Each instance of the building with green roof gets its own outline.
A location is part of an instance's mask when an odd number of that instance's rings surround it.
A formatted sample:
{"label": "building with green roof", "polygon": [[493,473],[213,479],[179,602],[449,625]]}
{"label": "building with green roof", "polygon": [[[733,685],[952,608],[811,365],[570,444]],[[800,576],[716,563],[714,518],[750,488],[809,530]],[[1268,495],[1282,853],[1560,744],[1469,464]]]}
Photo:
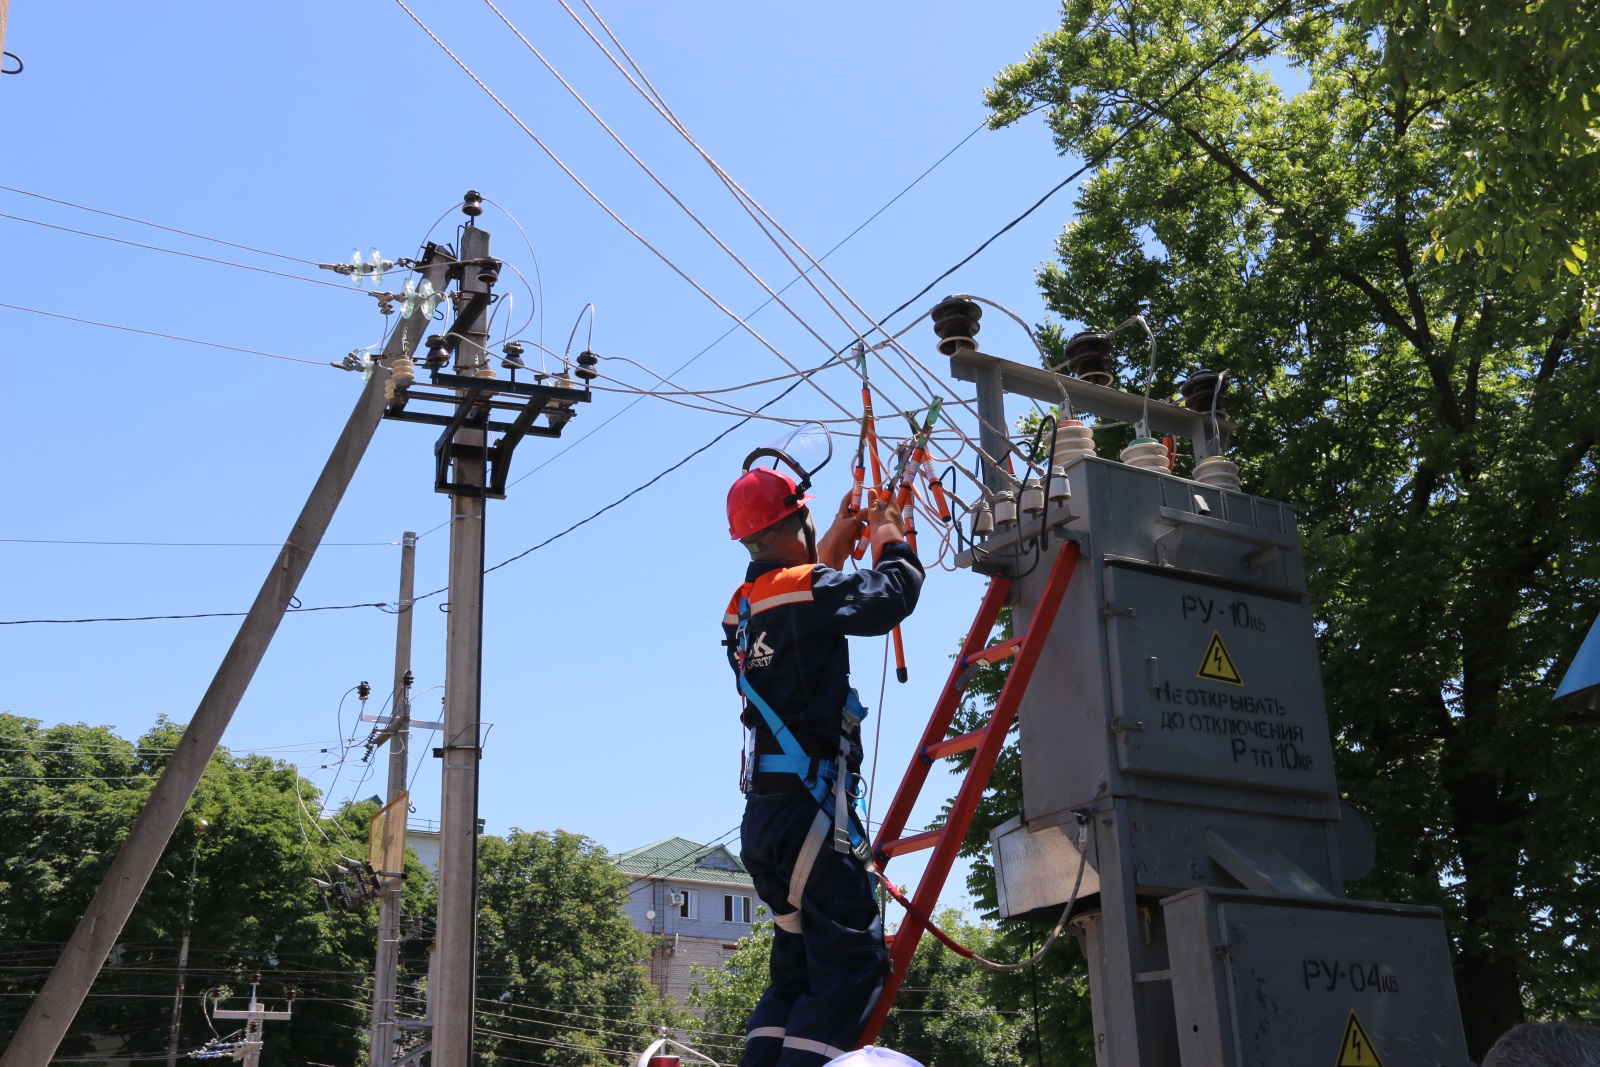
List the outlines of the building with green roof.
{"label": "building with green roof", "polygon": [[739,938],[748,936],[757,903],[751,878],[736,855],[726,845],[697,843],[675,835],[613,856],[614,864],[632,879],[625,911],[636,928],[656,938],[650,962],[650,978],[660,991],[683,1001],[692,983],[691,967],[720,968],[730,959]]}

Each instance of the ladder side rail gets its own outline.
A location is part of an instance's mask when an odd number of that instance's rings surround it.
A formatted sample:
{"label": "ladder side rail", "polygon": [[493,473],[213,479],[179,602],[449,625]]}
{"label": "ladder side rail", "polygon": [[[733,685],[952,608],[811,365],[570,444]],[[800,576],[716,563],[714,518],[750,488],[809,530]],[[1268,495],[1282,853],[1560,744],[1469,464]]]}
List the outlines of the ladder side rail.
{"label": "ladder side rail", "polygon": [[1011,587],[1010,579],[997,575],[991,579],[972,626],[956,658],[931,718],[913,755],[908,769],[881,823],[874,842],[873,859],[881,869],[888,860],[878,850],[883,843],[897,839],[904,830],[932,764],[922,755],[927,747],[944,739],[960,703],[965,687],[965,660],[983,650]]}
{"label": "ladder side rail", "polygon": [[871,1044],[880,1031],[959,850],[1004,744],[1080,557],[1079,545],[1067,542],[1059,552],[1018,655],[999,696],[984,740],[978,749],[945,822],[942,835],[929,860],[912,901],[893,940],[890,953],[890,972],[857,1046]]}

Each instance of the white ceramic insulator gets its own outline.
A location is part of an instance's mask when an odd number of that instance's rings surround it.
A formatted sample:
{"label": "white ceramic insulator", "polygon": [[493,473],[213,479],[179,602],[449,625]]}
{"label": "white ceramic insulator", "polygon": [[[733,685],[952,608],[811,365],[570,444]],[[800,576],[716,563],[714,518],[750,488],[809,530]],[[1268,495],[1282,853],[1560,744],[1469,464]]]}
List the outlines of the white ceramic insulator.
{"label": "white ceramic insulator", "polygon": [[392,361],[390,365],[390,375],[385,384],[385,400],[392,400],[397,392],[410,386],[415,380],[415,365],[412,360],[401,357]]}
{"label": "white ceramic insulator", "polygon": [[1193,480],[1205,485],[1221,489],[1240,491],[1241,487],[1239,465],[1222,456],[1212,456],[1200,461],[1194,468]]}
{"label": "white ceramic insulator", "polygon": [[1170,472],[1171,468],[1170,458],[1163,443],[1159,441],[1137,440],[1120,452],[1120,458],[1123,463],[1131,466]]}
{"label": "white ceramic insulator", "polygon": [[1096,452],[1092,429],[1082,424],[1079,419],[1062,420],[1056,431],[1055,446],[1051,461],[1052,466],[1064,467],[1082,456],[1095,456]]}
{"label": "white ceramic insulator", "polygon": [[974,539],[982,539],[993,535],[995,531],[993,515],[987,504],[980,504],[973,513],[972,528],[972,535]]}
{"label": "white ceramic insulator", "polygon": [[1057,465],[1052,468],[1049,484],[1049,501],[1053,504],[1059,504],[1071,499],[1072,493],[1071,485],[1066,473],[1064,466]]}
{"label": "white ceramic insulator", "polygon": [[1036,477],[1030,477],[1024,482],[1020,497],[1021,510],[1029,516],[1038,516],[1044,509],[1045,505],[1044,490],[1040,479]]}
{"label": "white ceramic insulator", "polygon": [[995,523],[998,529],[1007,529],[1015,525],[1018,520],[1017,505],[1014,495],[1009,491],[1003,491],[995,494],[993,501],[993,510]]}

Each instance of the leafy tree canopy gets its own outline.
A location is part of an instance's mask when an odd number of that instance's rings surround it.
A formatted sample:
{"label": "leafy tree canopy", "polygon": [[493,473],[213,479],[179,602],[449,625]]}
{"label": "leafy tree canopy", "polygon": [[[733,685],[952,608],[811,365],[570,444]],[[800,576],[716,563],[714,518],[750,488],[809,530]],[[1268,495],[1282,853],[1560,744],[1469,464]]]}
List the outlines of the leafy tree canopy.
{"label": "leafy tree canopy", "polygon": [[[162,860],[62,1047],[64,1056],[109,1051],[134,1055],[167,1052],[182,936],[190,933],[179,1051],[184,1054],[213,1036],[201,1007],[201,994],[219,986],[234,996],[247,992],[250,974],[261,972],[263,996],[280,1002],[289,986],[297,990],[293,1023],[269,1032],[262,1063],[351,1062],[365,1045],[367,986],[374,946],[372,916],[332,914],[312,881],[342,854],[363,857],[371,804],[351,806],[323,820],[316,790],[288,763],[218,750]],[[7,1042],[87,906],[182,731],[165,718],[133,744],[104,727],[65,725],[42,729],[36,720],[0,713],[0,949],[8,963],[0,980],[0,1044]],[[416,868],[410,904],[426,893],[424,872]]]}
{"label": "leafy tree canopy", "polygon": [[638,1054],[657,1025],[688,1022],[681,1009],[659,995],[646,976],[651,938],[635,929],[623,911],[630,881],[591,839],[563,831],[531,832],[515,829],[506,837],[480,837],[478,1035],[485,1062],[533,1062],[585,1067],[615,1066],[618,1052]]}

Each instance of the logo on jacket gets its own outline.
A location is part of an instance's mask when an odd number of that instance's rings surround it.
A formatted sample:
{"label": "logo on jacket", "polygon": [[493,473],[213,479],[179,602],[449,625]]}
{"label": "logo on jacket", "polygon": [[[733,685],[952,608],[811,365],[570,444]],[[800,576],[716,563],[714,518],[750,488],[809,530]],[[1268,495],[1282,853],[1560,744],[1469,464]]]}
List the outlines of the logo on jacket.
{"label": "logo on jacket", "polygon": [[774,653],[773,649],[765,643],[766,632],[764,631],[756,637],[749,651],[749,658],[748,668],[761,668],[768,665]]}

